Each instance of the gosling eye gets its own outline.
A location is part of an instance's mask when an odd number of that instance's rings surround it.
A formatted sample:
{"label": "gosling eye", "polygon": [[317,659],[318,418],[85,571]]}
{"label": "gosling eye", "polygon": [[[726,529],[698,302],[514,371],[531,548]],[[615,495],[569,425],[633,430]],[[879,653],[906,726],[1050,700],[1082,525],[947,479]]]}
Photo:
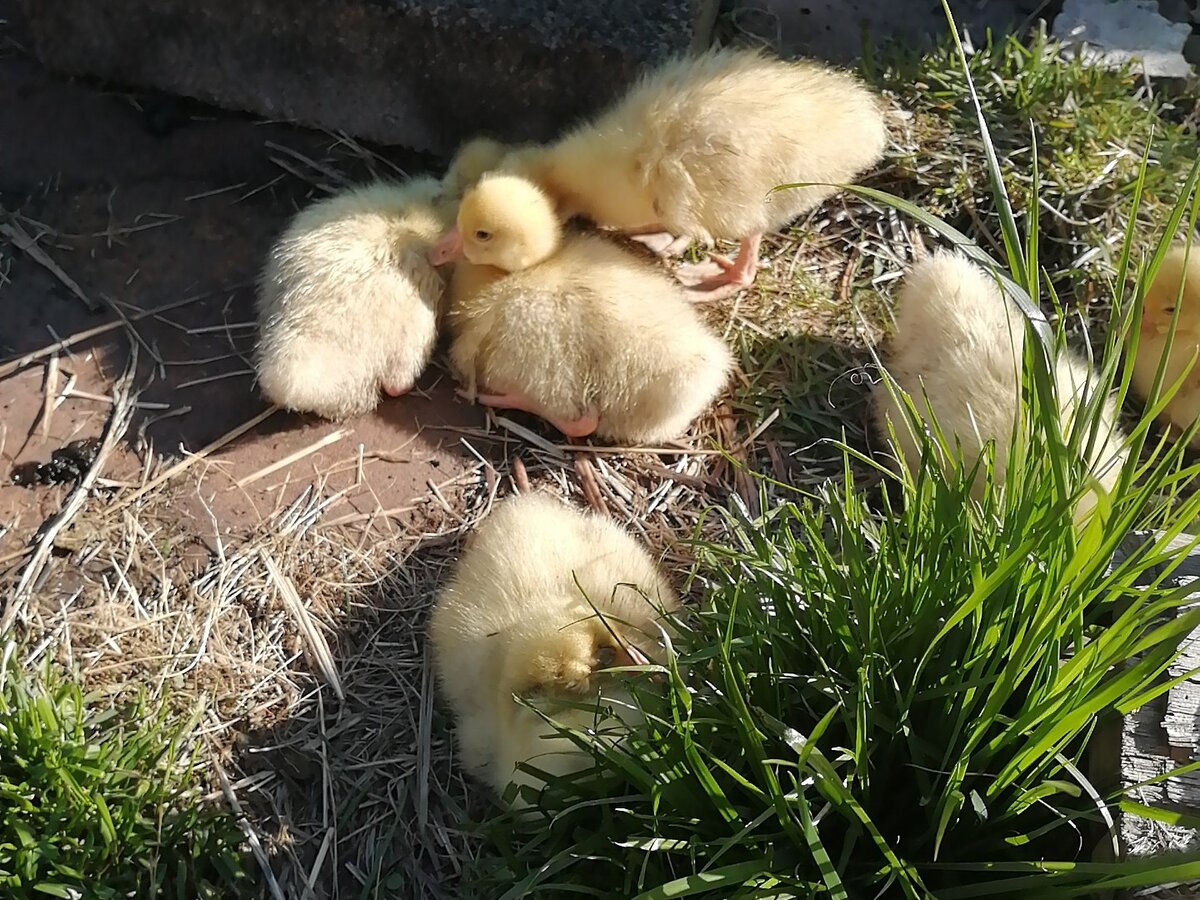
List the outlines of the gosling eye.
{"label": "gosling eye", "polygon": [[492,233],[483,229],[475,231],[474,235],[475,239],[481,242],[489,241],[492,237]]}

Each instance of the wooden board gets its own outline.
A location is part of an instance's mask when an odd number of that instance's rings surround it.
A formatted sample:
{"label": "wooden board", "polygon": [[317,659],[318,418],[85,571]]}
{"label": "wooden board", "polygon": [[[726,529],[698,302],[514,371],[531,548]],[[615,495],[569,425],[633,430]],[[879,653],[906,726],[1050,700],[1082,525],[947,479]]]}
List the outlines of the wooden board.
{"label": "wooden board", "polygon": [[[1124,719],[1120,743],[1120,765],[1122,785],[1128,788],[1200,759],[1200,676],[1192,676]],[[1200,848],[1200,832],[1126,815],[1121,821],[1121,839],[1127,853],[1132,856],[1150,856],[1179,850]],[[1200,771],[1167,779],[1157,784],[1133,789],[1131,798],[1146,804],[1200,815]],[[1164,683],[1200,667],[1200,633],[1200,629],[1186,638],[1181,657],[1163,677]],[[1163,583],[1164,587],[1187,585],[1200,577],[1200,552],[1193,552]],[[1147,536],[1133,533],[1125,542],[1124,553],[1132,552]],[[1191,540],[1185,536],[1173,542],[1182,551]],[[1200,605],[1200,586],[1190,599]],[[1161,575],[1161,570],[1149,573],[1151,579]]]}

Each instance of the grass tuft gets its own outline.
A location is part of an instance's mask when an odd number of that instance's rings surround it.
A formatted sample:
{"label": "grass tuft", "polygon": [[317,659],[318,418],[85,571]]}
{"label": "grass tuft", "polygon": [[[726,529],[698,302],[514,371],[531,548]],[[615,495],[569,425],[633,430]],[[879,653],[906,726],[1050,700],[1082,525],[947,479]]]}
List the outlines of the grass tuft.
{"label": "grass tuft", "polygon": [[[1042,235],[1038,262],[1060,294],[1085,308],[1093,304],[1102,322],[1121,247],[1131,225],[1137,252],[1152,246],[1196,157],[1195,116],[1196,86],[1186,86],[1174,97],[1152,88],[1132,69],[1108,69],[1087,64],[1038,32],[1025,44],[1015,36],[994,40],[971,54],[965,68],[952,38],[927,55],[897,50],[866,63],[866,77],[912,114],[907,153],[894,158],[892,169],[883,175],[887,186],[968,234],[999,259],[1007,252],[999,235],[1002,209],[988,183],[989,168],[968,86],[968,74],[975,86],[1016,217],[1027,222],[1034,208]],[[1139,180],[1143,194],[1135,209],[1133,194]],[[1142,157],[1149,163],[1141,175]]]}
{"label": "grass tuft", "polygon": [[152,707],[142,701],[118,710],[82,692],[78,686],[55,675],[48,667],[24,673],[14,659],[11,644],[0,659],[0,895],[11,898],[119,898],[132,897],[231,898],[247,883],[243,866],[243,833],[232,816],[201,803],[192,783],[191,750],[186,744],[189,723],[172,724],[165,706]]}

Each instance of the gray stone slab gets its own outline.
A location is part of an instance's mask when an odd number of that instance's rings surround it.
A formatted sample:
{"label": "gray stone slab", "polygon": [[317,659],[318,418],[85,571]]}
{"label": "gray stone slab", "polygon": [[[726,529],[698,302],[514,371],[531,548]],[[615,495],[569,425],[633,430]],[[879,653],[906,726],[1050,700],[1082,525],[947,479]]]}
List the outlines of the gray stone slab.
{"label": "gray stone slab", "polygon": [[671,54],[709,43],[718,0],[602,0],[325,0],[23,0],[39,56],[50,69],[189,96],[218,105],[445,155],[465,137],[484,131],[509,140],[547,139],[568,123],[607,102],[643,68]]}
{"label": "gray stone slab", "polygon": [[1096,64],[1118,68],[1131,63],[1147,75],[1186,78],[1192,73],[1183,55],[1184,46],[1191,34],[1190,25],[1170,20],[1162,15],[1157,0],[1124,0],[1116,4],[1108,0],[1065,0],[1062,11],[1054,22],[1053,35],[1064,43],[1078,46],[1086,59]]}
{"label": "gray stone slab", "polygon": [[[916,47],[929,46],[935,38],[947,34],[948,26],[940,0],[735,0],[733,15],[736,26],[763,38],[789,55],[810,56],[841,64],[849,63],[861,57],[863,45],[877,46],[888,41]],[[981,42],[989,29],[1001,35],[1022,24],[1043,5],[1039,0],[951,0],[950,5],[957,21],[975,40]]]}

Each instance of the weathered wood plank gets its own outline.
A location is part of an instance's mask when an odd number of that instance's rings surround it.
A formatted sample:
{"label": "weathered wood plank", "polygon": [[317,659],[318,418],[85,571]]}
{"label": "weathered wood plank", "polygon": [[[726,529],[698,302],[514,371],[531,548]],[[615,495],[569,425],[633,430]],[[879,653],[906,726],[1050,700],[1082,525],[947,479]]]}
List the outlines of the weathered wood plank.
{"label": "weathered wood plank", "polygon": [[[1128,787],[1167,774],[1180,766],[1200,759],[1200,676],[1193,676],[1127,717],[1123,724],[1121,740],[1121,778],[1123,786]],[[1135,856],[1149,856],[1200,847],[1200,832],[1127,815],[1122,818],[1121,839],[1126,852]],[[1144,803],[1200,815],[1200,772],[1167,779],[1157,784],[1134,789],[1130,796]],[[1200,667],[1200,633],[1199,629],[1186,639],[1181,657],[1163,677],[1166,682]],[[1163,582],[1164,587],[1185,586],[1200,578],[1200,552],[1194,552],[1179,564]],[[1125,554],[1132,553],[1148,536],[1140,533],[1130,535],[1122,549]],[[1175,540],[1172,546],[1182,552],[1191,540],[1185,536]],[[1162,569],[1147,573],[1147,582],[1162,575]],[[1200,583],[1190,599],[1200,605]]]}

